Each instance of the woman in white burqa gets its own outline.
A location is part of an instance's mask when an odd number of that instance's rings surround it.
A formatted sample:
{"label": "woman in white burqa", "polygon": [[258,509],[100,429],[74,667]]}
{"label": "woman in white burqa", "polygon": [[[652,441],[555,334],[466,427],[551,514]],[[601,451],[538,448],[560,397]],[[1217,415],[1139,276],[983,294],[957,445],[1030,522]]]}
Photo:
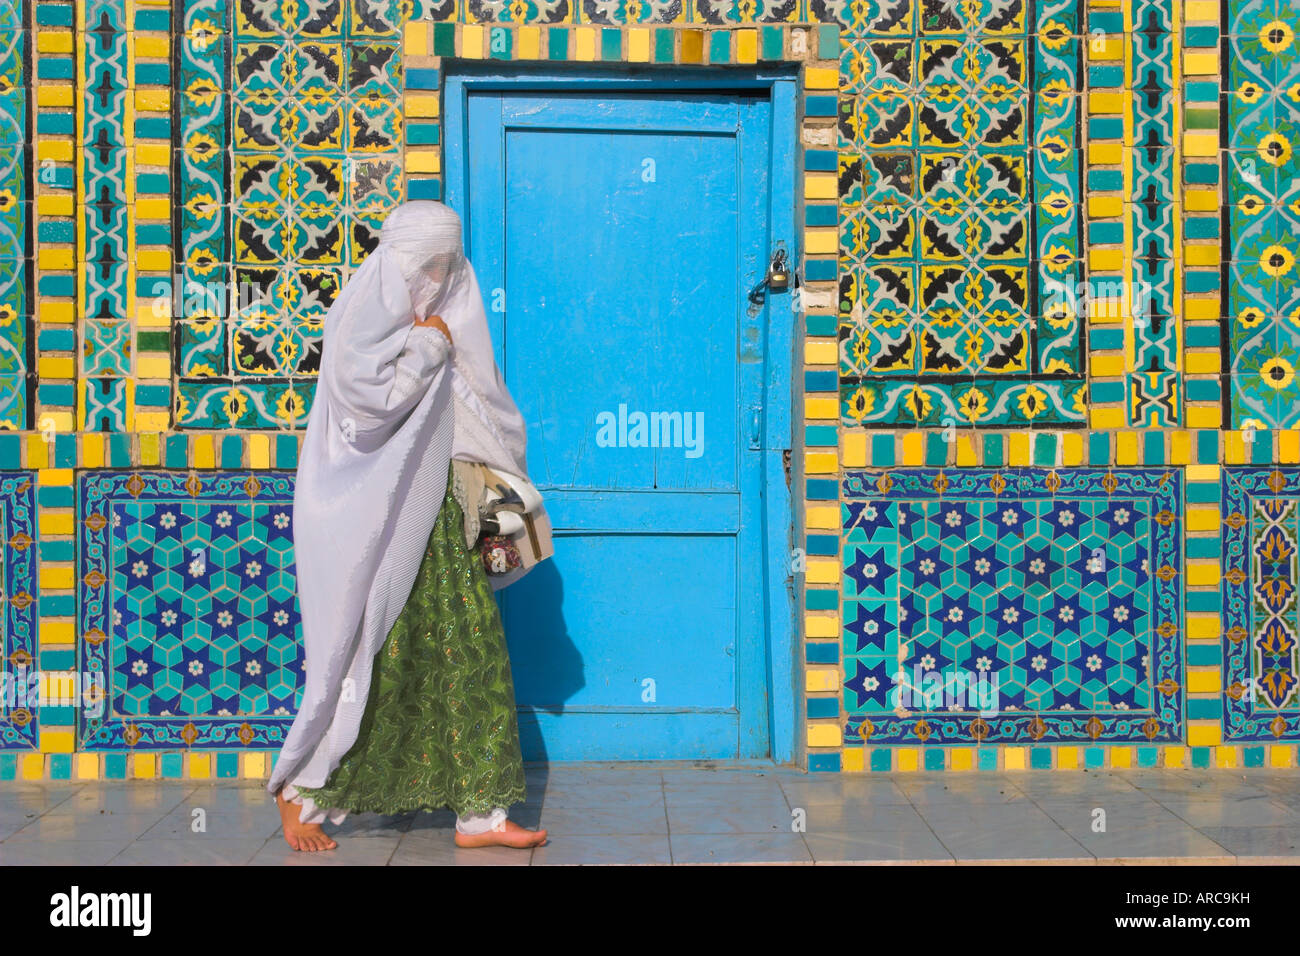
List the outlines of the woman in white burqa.
{"label": "woman in white burqa", "polygon": [[526,796],[512,679],[502,625],[490,582],[473,541],[478,531],[473,462],[526,477],[524,423],[495,362],[478,281],[463,251],[459,216],[440,202],[401,204],[386,220],[376,249],[348,282],[326,316],[320,373],[298,471],[292,518],[305,651],[305,684],[301,706],[283,745],[268,786],[280,808],[286,841],[296,850],[327,850],[337,845],[319,826],[326,818],[337,824],[349,812],[399,813],[448,807],[457,813],[456,843],[465,847],[498,844],[525,847],[545,842],[545,831],[529,831],[507,819],[506,808]]}

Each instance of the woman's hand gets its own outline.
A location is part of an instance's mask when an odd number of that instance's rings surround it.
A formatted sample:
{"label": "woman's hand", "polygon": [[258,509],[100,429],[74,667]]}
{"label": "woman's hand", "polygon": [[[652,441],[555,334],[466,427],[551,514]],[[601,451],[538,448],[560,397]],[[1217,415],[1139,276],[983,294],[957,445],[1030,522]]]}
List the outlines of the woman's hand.
{"label": "woman's hand", "polygon": [[453,341],[448,328],[439,315],[432,315],[425,319],[421,320],[417,319],[413,324],[420,327],[433,327],[442,333],[447,339],[450,344]]}

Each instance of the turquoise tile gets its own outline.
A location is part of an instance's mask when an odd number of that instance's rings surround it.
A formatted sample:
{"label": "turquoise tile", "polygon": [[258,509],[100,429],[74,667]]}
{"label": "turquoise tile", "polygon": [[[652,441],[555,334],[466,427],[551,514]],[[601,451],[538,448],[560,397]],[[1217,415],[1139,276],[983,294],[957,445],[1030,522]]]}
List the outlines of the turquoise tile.
{"label": "turquoise tile", "polygon": [[839,593],[836,589],[824,588],[808,588],[805,592],[805,609],[810,610],[835,610],[839,603]]}
{"label": "turquoise tile", "polygon": [[1212,430],[1201,430],[1196,433],[1196,460],[1198,464],[1217,464],[1219,460],[1219,432]]}
{"label": "turquoise tile", "polygon": [[731,31],[718,30],[712,32],[709,36],[709,43],[708,62],[714,64],[725,64],[730,62],[731,54]]}
{"label": "turquoise tile", "polygon": [[438,122],[419,122],[411,121],[406,124],[406,140],[409,145],[419,145],[423,146],[438,145],[440,126]]}
{"label": "turquoise tile", "polygon": [[70,670],[76,667],[76,650],[71,648],[52,648],[48,647],[41,650],[39,659],[41,668],[45,670],[55,671],[60,670]]}
{"label": "turquoise tile", "polygon": [[424,200],[441,201],[441,181],[436,178],[410,178],[407,183],[407,200]]}
{"label": "turquoise tile", "polygon": [[941,467],[947,464],[949,452],[952,446],[942,433],[928,435],[926,439],[925,462],[927,466],[936,467]]}
{"label": "turquoise tile", "polygon": [[805,644],[806,661],[810,664],[833,664],[839,662],[839,646],[836,642],[828,641],[810,641]]}
{"label": "turquoise tile", "polygon": [[835,95],[818,94],[805,97],[805,115],[811,117],[833,117],[837,115],[838,109],[838,100]]}
{"label": "turquoise tile", "polygon": [[601,58],[606,61],[618,61],[622,59],[621,45],[623,30],[617,27],[609,27],[601,29]]}
{"label": "turquoise tile", "polygon": [[42,561],[53,562],[71,561],[75,560],[75,541],[60,541],[42,540],[39,545],[39,551]]}
{"label": "turquoise tile", "polygon": [[805,442],[806,446],[823,447],[833,447],[838,445],[838,432],[835,426],[812,425],[805,427]]}
{"label": "turquoise tile", "polygon": [[1149,431],[1143,437],[1144,446],[1143,453],[1143,465],[1160,465],[1165,464],[1165,433],[1161,431]]}
{"label": "turquoise tile", "polygon": [[809,534],[806,538],[807,554],[812,555],[823,556],[834,555],[839,552],[839,535]]}
{"label": "turquoise tile", "polygon": [[872,437],[870,464],[874,467],[892,467],[895,463],[895,444],[893,435],[877,435]]}
{"label": "turquoise tile", "polygon": [[1033,455],[1033,463],[1038,466],[1045,467],[1055,467],[1057,460],[1058,435],[1052,434],[1039,434],[1034,436]]}
{"label": "turquoise tile", "polygon": [[805,495],[810,500],[836,500],[839,496],[839,486],[837,481],[828,479],[808,479],[805,483]]}
{"label": "turquoise tile", "polygon": [[220,463],[222,468],[236,470],[243,466],[243,452],[244,442],[242,437],[238,435],[227,435],[222,438],[221,445]]}
{"label": "turquoise tile", "polygon": [[806,700],[807,719],[831,719],[839,716],[839,701],[835,698],[810,698]]}
{"label": "turquoise tile", "polygon": [[547,43],[548,59],[555,60],[567,60],[568,42],[568,29],[563,27],[550,27],[547,31]]}
{"label": "turquoise tile", "polygon": [[0,434],[0,468],[9,469],[21,468],[23,440],[21,436],[12,434]]}
{"label": "turquoise tile", "polygon": [[783,56],[783,38],[784,32],[779,26],[762,26],[761,31],[761,58],[765,60],[781,60]]}
{"label": "turquoise tile", "polygon": [[1103,466],[1111,463],[1110,436],[1105,433],[1097,433],[1089,436],[1088,449],[1088,461],[1090,465]]}
{"label": "turquoise tile", "polygon": [[160,765],[161,777],[169,779],[179,778],[183,776],[184,762],[184,757],[182,753],[173,752],[161,754]]}
{"label": "turquoise tile", "polygon": [[808,771],[813,772],[838,772],[841,767],[841,759],[838,753],[809,754],[808,763]]}
{"label": "turquoise tile", "polygon": [[489,36],[489,57],[499,59],[510,59],[512,52],[512,31],[504,27],[492,27]]}
{"label": "turquoise tile", "polygon": [[455,56],[455,32],[456,24],[448,22],[443,22],[434,24],[432,53],[436,56]]}
{"label": "turquoise tile", "polygon": [[657,28],[655,32],[654,59],[656,63],[672,63],[674,59],[674,47],[676,31],[668,28]]}
{"label": "turquoise tile", "polygon": [[433,68],[407,68],[405,72],[405,84],[407,90],[437,90],[440,86],[440,70]]}
{"label": "turquoise tile", "polygon": [[822,24],[817,28],[818,58],[825,60],[837,60],[840,56],[840,31],[838,26],[833,24]]}
{"label": "turquoise tile", "polygon": [[1002,435],[988,434],[983,436],[983,459],[982,464],[987,467],[1001,467],[1005,465],[1004,448]]}
{"label": "turquoise tile", "polygon": [[65,468],[72,468],[76,466],[76,435],[63,433],[57,435],[53,443],[52,459],[54,467]]}
{"label": "turquoise tile", "polygon": [[183,469],[188,467],[188,438],[184,435],[174,435],[165,438],[164,459],[165,467]]}
{"label": "turquoise tile", "polygon": [[276,437],[276,456],[275,461],[277,468],[286,469],[293,469],[297,467],[298,461],[298,440],[296,436],[290,435],[281,435]]}

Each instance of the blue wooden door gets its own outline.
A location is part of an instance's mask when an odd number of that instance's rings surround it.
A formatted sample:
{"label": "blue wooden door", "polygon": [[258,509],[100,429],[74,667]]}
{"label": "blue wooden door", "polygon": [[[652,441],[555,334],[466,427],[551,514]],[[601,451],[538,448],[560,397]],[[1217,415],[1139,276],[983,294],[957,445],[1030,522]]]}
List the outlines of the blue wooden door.
{"label": "blue wooden door", "polygon": [[528,423],[528,462],[532,477],[544,493],[555,530],[556,558],[499,595],[509,641],[526,758],[551,760],[756,757],[769,753],[759,435],[762,419],[765,314],[751,310],[745,293],[763,275],[772,242],[767,215],[771,111],[766,99],[740,93],[469,91],[466,109],[466,249],[479,275],[504,376]]}

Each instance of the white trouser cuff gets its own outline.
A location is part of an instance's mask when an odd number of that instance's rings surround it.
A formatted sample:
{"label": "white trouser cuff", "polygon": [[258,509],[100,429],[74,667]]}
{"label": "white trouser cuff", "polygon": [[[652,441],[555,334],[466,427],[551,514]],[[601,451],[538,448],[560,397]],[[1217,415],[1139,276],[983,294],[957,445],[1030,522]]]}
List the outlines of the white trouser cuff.
{"label": "white trouser cuff", "polygon": [[507,818],[507,811],[503,808],[496,808],[487,814],[473,814],[457,817],[456,830],[465,835],[475,835],[491,831],[504,831]]}
{"label": "white trouser cuff", "polygon": [[299,817],[299,822],[305,824],[321,824],[328,820],[335,825],[341,824],[348,815],[348,811],[344,809],[320,808],[312,798],[303,796],[292,784],[286,784],[282,789],[281,793],[286,801],[302,807]]}

